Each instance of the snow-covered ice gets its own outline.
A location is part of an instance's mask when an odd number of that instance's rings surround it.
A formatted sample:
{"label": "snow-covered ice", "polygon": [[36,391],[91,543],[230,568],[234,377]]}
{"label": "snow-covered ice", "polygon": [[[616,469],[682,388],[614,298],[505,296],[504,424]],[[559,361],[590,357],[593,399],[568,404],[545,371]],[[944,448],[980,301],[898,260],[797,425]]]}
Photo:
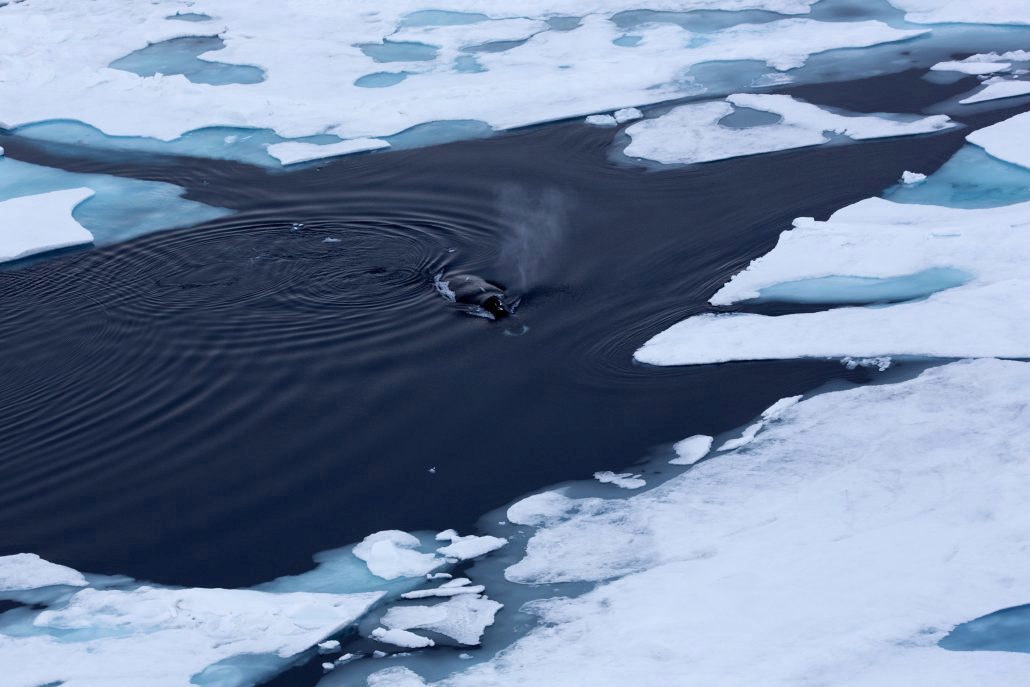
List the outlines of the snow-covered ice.
{"label": "snow-covered ice", "polygon": [[[58,683],[72,687],[104,687],[114,684],[180,687],[203,683],[204,671],[228,659],[248,655],[273,655],[283,660],[295,656],[363,615],[382,594],[273,593],[235,589],[177,589],[141,586],[131,590],[82,588],[64,604],[30,614],[8,615],[0,620],[0,665],[4,665],[4,684],[8,687],[31,687]],[[244,667],[220,684],[241,685],[249,681]]]}
{"label": "snow-covered ice", "polygon": [[889,0],[890,4],[905,12],[905,19],[910,22],[924,24],[960,23],[1025,25],[1030,24],[1030,15],[1027,11],[1025,0],[989,0],[985,1],[955,0]]}
{"label": "snow-covered ice", "polygon": [[75,188],[66,190],[54,191],[0,201],[0,262],[14,260],[53,250],[92,243],[93,235],[72,217],[72,211],[80,203],[95,194],[90,188]]}
{"label": "snow-covered ice", "polygon": [[438,553],[450,559],[461,561],[477,558],[506,545],[508,539],[489,535],[474,535],[460,536],[455,530],[446,530],[436,535],[437,541],[449,541],[449,544],[437,548]]}
{"label": "snow-covered ice", "polygon": [[668,461],[672,464],[681,465],[693,465],[706,456],[710,452],[713,442],[713,437],[706,435],[693,435],[674,444],[673,448],[677,457]]}
{"label": "snow-covered ice", "polygon": [[[87,123],[109,137],[145,137],[167,142],[186,136],[200,141],[204,131],[231,128],[258,146],[319,135],[329,137],[316,143],[334,144],[357,139],[382,139],[433,122],[477,122],[496,130],[664,101],[694,92],[698,84],[682,77],[693,65],[749,59],[780,71],[802,66],[811,54],[906,40],[925,33],[925,29],[899,29],[878,21],[828,22],[793,16],[760,24],[740,23],[702,36],[674,24],[646,24],[632,29],[641,40],[630,50],[615,43],[625,32],[610,17],[626,7],[624,2],[551,0],[520,7],[517,13],[484,0],[452,0],[434,9],[482,15],[458,27],[407,20],[426,5],[410,0],[387,3],[370,12],[360,6],[311,0],[263,5],[260,10],[233,0],[162,1],[153,3],[111,0],[86,6],[58,0],[5,5],[0,21],[0,47],[5,77],[0,87],[5,123],[17,132],[32,123]],[[195,83],[180,72],[147,76],[110,67],[138,50],[183,38],[220,40],[225,46],[190,58],[262,71],[264,79],[254,82]],[[634,8],[679,11],[761,9],[797,14],[807,11],[813,0],[690,0],[642,0]],[[359,85],[361,78],[384,72],[384,59],[404,80],[373,89]],[[572,30],[554,29],[545,21],[556,16],[581,17]],[[212,17],[209,22],[170,21],[166,18],[184,10]],[[228,155],[220,136],[204,142],[214,156]]]}
{"label": "snow-covered ice", "polygon": [[646,485],[646,481],[639,475],[632,473],[616,473],[612,471],[598,471],[593,474],[594,479],[602,483],[612,484],[623,489],[637,489]]}
{"label": "snow-covered ice", "polygon": [[920,183],[926,180],[927,176],[926,174],[908,171],[904,171],[900,179],[901,183],[908,185],[912,185]]}
{"label": "snow-covered ice", "polygon": [[[954,626],[998,609],[1023,603],[1030,577],[1022,564],[1030,526],[1023,496],[1030,487],[1030,465],[1025,447],[1030,438],[1029,364],[981,359],[934,368],[909,381],[826,393],[795,404],[742,451],[723,453],[652,490],[540,528],[530,540],[526,558],[514,567],[534,575],[508,575],[534,582],[600,581],[596,589],[576,598],[557,597],[532,604],[542,623],[493,659],[432,683],[436,687],[498,687],[512,684],[597,687],[725,684],[823,684],[877,687],[929,684],[963,687],[1020,684],[1030,667],[1030,654],[948,651],[936,645]],[[420,684],[417,674],[394,669],[395,681],[369,681],[370,685]]]}
{"label": "snow-covered ice", "polygon": [[[714,305],[729,305],[753,299],[838,303],[866,303],[912,299],[884,307],[845,307],[816,312],[771,316],[742,313],[701,314],[681,322],[649,339],[634,355],[638,361],[659,365],[698,364],[743,360],[804,357],[873,358],[891,355],[939,357],[1030,357],[1030,305],[1022,294],[1030,292],[1030,201],[995,207],[955,208],[870,198],[834,212],[825,223],[799,217],[791,230],[782,233],[776,247],[736,275],[709,300]],[[1022,114],[968,135],[968,139],[999,159],[1030,167],[1030,147],[1025,142],[1030,116]]]}
{"label": "snow-covered ice", "polygon": [[71,568],[44,560],[35,554],[23,553],[0,556],[0,592],[27,590],[59,585],[81,587],[87,584],[85,577],[79,572]]}
{"label": "snow-covered ice", "polygon": [[473,595],[482,594],[485,590],[485,585],[472,585],[468,578],[455,578],[435,588],[415,590],[403,593],[401,597],[408,600],[439,597],[442,598],[453,597],[466,594]]}
{"label": "snow-covered ice", "polygon": [[[661,116],[633,124],[625,130],[632,140],[623,151],[626,156],[668,164],[704,162],[823,144],[831,140],[824,132],[831,132],[854,140],[931,133],[955,126],[948,117],[941,115],[922,117],[888,114],[863,115],[831,111],[786,95],[741,93],[729,96],[725,100],[694,103],[680,106]],[[719,124],[720,120],[734,113],[738,107],[779,115],[779,122],[744,128],[733,128]]]}
{"label": "snow-covered ice", "polygon": [[422,544],[416,536],[397,530],[387,530],[368,535],[365,539],[353,548],[354,555],[364,561],[373,574],[384,579],[390,580],[402,577],[420,577],[443,565],[443,560],[431,553],[424,553],[416,550]]}
{"label": "snow-covered ice", "polygon": [[995,78],[984,82],[983,88],[972,95],[961,100],[960,104],[973,104],[993,100],[1021,96],[1030,94],[1030,81],[1009,79],[999,79]]}
{"label": "snow-covered ice", "polygon": [[421,629],[439,633],[466,645],[478,645],[486,628],[493,624],[495,615],[503,606],[499,603],[478,595],[461,595],[432,606],[393,606],[382,619],[382,623],[386,628],[404,630]]}
{"label": "snow-covered ice", "polygon": [[1000,62],[991,62],[969,61],[947,61],[938,63],[932,66],[930,70],[941,71],[950,71],[963,73],[973,75],[991,74],[1008,69],[1012,63]]}

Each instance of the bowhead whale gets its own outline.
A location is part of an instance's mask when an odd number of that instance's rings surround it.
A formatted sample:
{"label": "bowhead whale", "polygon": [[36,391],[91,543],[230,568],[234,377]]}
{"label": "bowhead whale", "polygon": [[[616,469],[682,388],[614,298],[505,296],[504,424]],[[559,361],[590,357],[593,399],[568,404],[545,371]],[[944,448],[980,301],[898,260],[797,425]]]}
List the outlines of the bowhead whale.
{"label": "bowhead whale", "polygon": [[494,319],[499,319],[512,315],[518,300],[509,300],[504,288],[475,275],[467,274],[445,274],[441,273],[436,275],[434,283],[438,291],[448,300],[480,311],[473,314],[484,312]]}

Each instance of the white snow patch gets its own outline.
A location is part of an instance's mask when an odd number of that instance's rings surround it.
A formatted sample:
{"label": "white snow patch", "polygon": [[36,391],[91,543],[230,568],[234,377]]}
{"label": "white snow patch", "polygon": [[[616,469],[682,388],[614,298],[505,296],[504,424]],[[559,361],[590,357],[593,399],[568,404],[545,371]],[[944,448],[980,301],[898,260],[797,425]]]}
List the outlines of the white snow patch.
{"label": "white snow patch", "polygon": [[1020,96],[1030,94],[1030,81],[1006,79],[991,79],[984,83],[984,88],[973,95],[960,100],[960,104],[973,104],[986,101]]}
{"label": "white snow patch", "polygon": [[607,114],[596,114],[587,116],[584,121],[590,125],[605,127],[614,127],[618,123],[614,117],[614,116]]}
{"label": "white snow patch", "polygon": [[284,165],[290,165],[315,160],[361,152],[376,150],[390,147],[390,143],[381,139],[369,138],[357,138],[336,143],[328,144],[318,144],[290,141],[273,144],[266,147],[268,153],[277,159]]}
{"label": "white snow patch", "polygon": [[10,591],[27,590],[60,585],[80,587],[87,584],[85,577],[79,572],[69,567],[49,562],[32,553],[21,553],[0,557],[0,591]]}
{"label": "white snow patch", "polygon": [[908,171],[903,171],[900,182],[907,185],[914,185],[925,181],[927,177],[926,174]]}
{"label": "white snow patch", "polygon": [[84,200],[94,195],[93,189],[85,188],[70,189],[15,198],[0,202],[0,262],[10,261],[53,250],[92,243],[93,235],[72,217],[72,210]]}
{"label": "white snow patch", "polygon": [[387,530],[368,535],[363,541],[355,546],[353,551],[354,555],[364,561],[372,574],[388,580],[404,577],[420,577],[430,572],[444,562],[433,554],[414,550],[422,544],[418,538],[408,533],[396,530]]}
{"label": "white snow patch", "polygon": [[668,462],[672,464],[681,465],[692,465],[696,463],[707,455],[711,449],[713,441],[713,437],[706,435],[693,435],[674,444],[673,449],[678,456]]}
{"label": "white snow patch", "polygon": [[1011,63],[1001,62],[992,62],[970,61],[962,60],[964,61],[947,61],[934,64],[930,69],[936,71],[947,71],[958,72],[973,75],[977,75],[990,74],[1006,70],[1011,67]]}
{"label": "white snow patch", "polygon": [[962,23],[985,24],[1030,24],[1030,17],[1025,0],[988,0],[979,2],[967,0],[889,0],[890,4],[905,12],[905,19],[910,22],[924,24]]}
{"label": "white snow patch", "polygon": [[[771,94],[734,94],[722,101],[710,101],[679,106],[659,117],[640,122],[625,129],[631,140],[623,152],[626,156],[657,161],[664,164],[705,162],[741,156],[753,155],[822,144],[831,140],[824,132],[832,132],[855,140],[921,134],[939,131],[954,126],[950,119],[942,114],[915,119],[901,115],[886,114],[864,115],[835,113],[787,95]],[[733,113],[735,105],[780,115],[779,123],[743,128],[732,128],[720,125],[720,120]]]}
{"label": "white snow patch", "polygon": [[425,681],[419,676],[408,668],[397,666],[373,673],[367,678],[366,687],[426,687]]}

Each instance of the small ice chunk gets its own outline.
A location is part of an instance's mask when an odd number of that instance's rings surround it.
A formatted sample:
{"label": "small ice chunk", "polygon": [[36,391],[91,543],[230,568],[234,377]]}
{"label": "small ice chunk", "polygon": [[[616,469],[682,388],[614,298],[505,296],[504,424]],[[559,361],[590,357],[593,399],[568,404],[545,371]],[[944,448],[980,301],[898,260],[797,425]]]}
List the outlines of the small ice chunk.
{"label": "small ice chunk", "polygon": [[35,554],[21,553],[12,555],[0,556],[0,591],[20,591],[60,585],[80,587],[87,584],[85,577],[74,569],[47,561]]}
{"label": "small ice chunk", "polygon": [[638,475],[631,473],[616,473],[612,471],[597,471],[592,476],[601,483],[610,483],[621,488],[628,489],[636,489],[645,486],[647,482]]}
{"label": "small ice chunk", "polygon": [[338,652],[342,646],[338,640],[327,640],[317,644],[318,652],[324,654]]}
{"label": "small ice chunk", "polygon": [[331,662],[322,662],[321,666],[324,672],[329,672],[335,669],[335,664]]}
{"label": "small ice chunk", "polygon": [[618,123],[614,116],[606,114],[596,114],[586,117],[585,122],[590,125],[605,127],[615,127]]}
{"label": "small ice chunk", "polygon": [[368,535],[363,541],[355,546],[353,552],[355,556],[363,560],[374,575],[389,580],[401,577],[421,577],[441,565],[442,561],[433,554],[415,551],[421,542],[411,534],[396,530],[387,530]]}
{"label": "small ice chunk", "polygon": [[751,443],[760,430],[770,421],[782,415],[786,410],[800,401],[801,395],[781,399],[775,403],[763,412],[759,421],[747,427],[739,438],[726,441],[719,447],[718,452],[727,451],[736,449]]}
{"label": "small ice chunk", "polygon": [[436,597],[451,597],[466,594],[478,595],[485,591],[484,585],[471,585],[469,578],[457,578],[443,584],[439,587],[431,589],[414,590],[400,595],[405,599],[418,599]]}
{"label": "small ice chunk", "polygon": [[933,65],[930,69],[936,71],[947,71],[958,72],[973,75],[978,75],[989,74],[1007,70],[1011,67],[1011,63],[999,62],[978,62],[956,61],[945,61]]}
{"label": "small ice chunk", "polygon": [[499,537],[470,535],[462,537],[455,531],[451,529],[440,533],[435,537],[439,541],[451,541],[448,545],[438,548],[437,552],[449,558],[453,558],[462,561],[479,557],[504,546],[508,543],[507,539]]}
{"label": "small ice chunk", "polygon": [[876,367],[878,371],[883,372],[891,366],[893,359],[889,356],[882,356],[866,358],[856,358],[848,356],[841,359],[841,362],[847,369],[852,370],[858,367]]}
{"label": "small ice chunk", "polygon": [[435,645],[434,641],[426,637],[401,629],[392,629],[378,628],[372,631],[372,637],[378,641],[409,649],[430,647]]}
{"label": "small ice chunk", "polygon": [[430,573],[426,575],[427,580],[443,579],[448,580],[452,578],[452,575],[449,573],[442,572],[438,573]]}
{"label": "small ice chunk", "polygon": [[927,175],[920,173],[908,171],[903,171],[900,181],[906,185],[914,185],[926,181]]}
{"label": "small ice chunk", "polygon": [[3,157],[5,153],[4,149],[1,145],[0,147],[0,157]]}
{"label": "small ice chunk", "polygon": [[626,122],[643,118],[643,114],[640,109],[633,107],[623,108],[616,111],[612,115],[615,121],[620,124]]}
{"label": "small ice chunk", "polygon": [[682,465],[692,465],[707,455],[711,449],[713,441],[713,437],[706,435],[693,435],[674,444],[673,449],[676,453],[677,457],[669,461],[671,464]]}
{"label": "small ice chunk", "polygon": [[346,653],[336,658],[334,662],[335,666],[339,666],[352,661],[358,658],[358,655],[353,653]]}
{"label": "small ice chunk", "polygon": [[510,506],[507,511],[507,518],[509,522],[520,525],[538,526],[547,522],[561,517],[568,513],[574,506],[574,500],[557,491],[548,491],[523,498]]}
{"label": "small ice chunk", "polygon": [[284,165],[291,165],[315,160],[361,152],[376,150],[390,147],[390,143],[381,139],[369,138],[357,138],[336,143],[323,145],[293,141],[282,142],[268,145],[266,149],[269,154],[278,160]]}

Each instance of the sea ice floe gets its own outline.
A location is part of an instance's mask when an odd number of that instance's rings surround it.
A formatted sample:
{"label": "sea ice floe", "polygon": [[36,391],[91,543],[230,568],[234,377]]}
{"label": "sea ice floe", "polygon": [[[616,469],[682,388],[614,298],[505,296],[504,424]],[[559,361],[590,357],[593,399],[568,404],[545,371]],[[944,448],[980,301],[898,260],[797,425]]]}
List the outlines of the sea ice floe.
{"label": "sea ice floe", "polygon": [[[740,156],[752,155],[821,144],[832,140],[824,132],[831,132],[854,140],[911,135],[936,132],[954,126],[950,119],[943,115],[923,117],[889,114],[862,115],[832,111],[785,95],[765,94],[734,94],[724,100],[695,103],[680,106],[661,116],[634,124],[625,129],[632,141],[622,150],[626,156],[668,164],[705,162]],[[721,120],[732,115],[738,107],[779,115],[779,122],[744,128],[731,127],[720,124]]]}
{"label": "sea ice floe", "polygon": [[[519,8],[517,13],[484,0],[445,4],[436,11],[458,10],[487,17],[461,26],[405,22],[405,18],[426,7],[411,0],[389,3],[372,12],[350,4],[307,1],[264,5],[260,10],[231,0],[196,0],[188,11],[215,18],[207,22],[167,21],[185,3],[109,0],[86,7],[58,0],[6,5],[0,20],[0,52],[4,60],[4,79],[0,84],[5,122],[18,133],[32,123],[81,122],[97,128],[109,138],[96,140],[101,145],[144,145],[142,140],[110,137],[145,137],[180,144],[184,136],[215,157],[244,154],[202,133],[220,127],[256,133],[255,147],[315,135],[335,135],[344,140],[391,137],[432,122],[471,121],[498,130],[667,100],[694,92],[699,87],[684,75],[692,67],[703,63],[751,60],[780,71],[802,66],[811,54],[906,40],[925,33],[924,29],[899,29],[878,21],[828,22],[796,16],[762,23],[741,23],[701,35],[674,24],[646,24],[633,29],[642,40],[630,50],[612,43],[624,33],[609,17],[626,3],[601,1],[583,5],[553,0]],[[193,57],[217,59],[223,66],[263,70],[264,80],[254,83],[196,84],[180,74],[145,76],[108,67],[131,53],[178,39],[224,42],[224,48]],[[760,9],[796,13],[807,11],[812,0],[697,1],[675,2],[646,0],[634,7],[679,11]],[[385,88],[363,88],[359,80],[383,70],[381,59],[398,60],[406,79]],[[580,17],[575,28],[555,29],[545,20],[568,15]],[[477,50],[475,69],[456,69],[469,50]],[[51,126],[34,133],[65,135]]]}
{"label": "sea ice floe", "polygon": [[920,173],[908,171],[904,171],[900,179],[901,183],[908,185],[912,185],[920,183],[926,180],[927,175]]}
{"label": "sea ice floe", "polygon": [[0,262],[14,260],[48,251],[92,243],[93,235],[72,217],[72,210],[84,200],[95,194],[90,188],[73,188],[0,201]]}
{"label": "sea ice floe", "polygon": [[417,550],[421,543],[417,537],[408,533],[396,530],[386,530],[368,535],[353,550],[354,555],[364,561],[373,574],[384,579],[390,580],[402,577],[420,577],[443,565],[443,560],[432,553],[424,553]]}
{"label": "sea ice floe", "polygon": [[776,420],[790,408],[799,402],[802,397],[801,395],[781,399],[765,410],[757,421],[751,424],[744,429],[740,437],[726,441],[716,450],[720,452],[735,450],[747,445],[754,441],[759,432],[769,423]]}
{"label": "sea ice floe", "polygon": [[612,471],[598,471],[593,474],[594,479],[602,483],[608,483],[618,487],[631,490],[640,488],[646,485],[646,482],[640,475],[632,473],[616,473]]}
{"label": "sea ice floe", "polygon": [[973,104],[993,100],[1021,96],[1030,94],[1030,81],[1007,79],[990,79],[984,82],[984,87],[972,95],[961,100],[960,104]]}
{"label": "sea ice floe", "polygon": [[495,615],[503,606],[499,603],[478,595],[461,595],[432,606],[393,606],[382,619],[382,623],[386,628],[407,630],[420,629],[438,633],[449,637],[462,644],[469,645],[478,645],[486,628],[493,624]]}
{"label": "sea ice floe", "polygon": [[0,592],[29,590],[58,585],[77,587],[86,586],[87,581],[81,573],[71,568],[44,560],[35,554],[23,553],[0,556]]}
{"label": "sea ice floe", "polygon": [[485,585],[472,585],[468,578],[455,578],[435,588],[427,589],[421,589],[403,593],[401,597],[405,599],[420,599],[438,597],[445,598],[468,594],[473,595],[482,594],[485,590]]}
{"label": "sea ice floe", "polygon": [[671,464],[682,465],[692,465],[696,463],[707,455],[711,449],[713,442],[713,437],[706,435],[694,435],[676,443],[673,447],[677,457],[669,461]]}
{"label": "sea ice floe", "polygon": [[508,543],[507,539],[488,535],[474,535],[460,536],[453,528],[436,534],[436,540],[441,541],[449,541],[449,544],[437,548],[437,553],[454,560],[463,561],[477,558],[504,546]]}
{"label": "sea ice floe", "polygon": [[142,586],[132,589],[81,589],[62,604],[54,604],[46,610],[0,616],[0,665],[5,666],[4,685],[11,687],[34,687],[45,684],[62,684],[71,687],[99,687],[115,684],[179,687],[203,683],[203,673],[222,664],[220,685],[240,686],[252,683],[262,661],[251,667],[230,668],[224,662],[239,656],[274,655],[281,664],[361,617],[382,594],[273,593],[235,589],[177,589]]}
{"label": "sea ice floe", "polygon": [[950,71],[973,75],[991,74],[1008,69],[1012,63],[1000,62],[962,61],[947,61],[938,63],[931,66],[931,70],[940,71]]}
{"label": "sea ice floe", "polygon": [[609,127],[615,127],[618,123],[612,115],[606,114],[596,114],[594,115],[590,115],[585,118],[585,123],[596,126]]}
{"label": "sea ice floe", "polygon": [[[802,401],[754,439],[747,452],[724,452],[646,493],[609,501],[605,508],[542,527],[533,535],[519,569],[538,571],[529,581],[600,581],[583,596],[534,602],[542,622],[502,653],[432,684],[436,687],[499,687],[512,684],[601,687],[727,684],[825,684],[870,687],[934,684],[962,687],[1020,684],[1030,667],[1030,654],[947,650],[937,644],[954,626],[1000,608],[1023,603],[1030,575],[1022,564],[1030,524],[1023,496],[1030,487],[1030,468],[1025,447],[1030,438],[1029,364],[1011,361],[963,361],[929,370],[912,380],[827,393]],[[413,672],[396,670],[372,685],[422,684]]]}

